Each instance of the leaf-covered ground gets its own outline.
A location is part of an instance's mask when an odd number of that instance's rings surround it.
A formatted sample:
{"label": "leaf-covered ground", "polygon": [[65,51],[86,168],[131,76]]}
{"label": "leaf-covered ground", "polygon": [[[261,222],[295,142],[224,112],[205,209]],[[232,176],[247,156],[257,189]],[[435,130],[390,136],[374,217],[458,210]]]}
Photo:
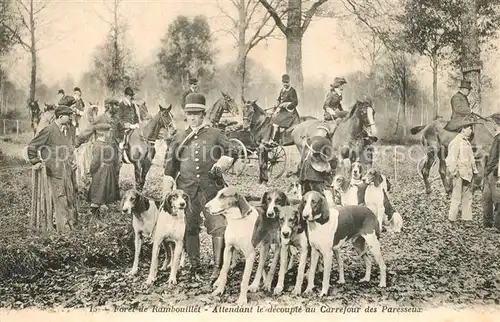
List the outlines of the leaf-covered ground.
{"label": "leaf-covered ground", "polygon": [[[211,244],[206,234],[202,232],[202,261],[206,268],[203,283],[192,284],[181,272],[178,286],[166,287],[168,273],[160,271],[154,286],[144,287],[149,268],[150,245],[144,245],[139,275],[133,279],[124,275],[132,265],[133,237],[130,218],[123,217],[113,204],[102,222],[89,221],[78,230],[67,235],[41,234],[29,231],[26,226],[31,202],[30,189],[31,171],[22,168],[5,170],[6,163],[1,163],[0,172],[0,308],[95,308],[99,310],[118,308],[125,310],[140,307],[195,304],[210,307],[215,303],[233,303],[238,295],[243,265],[237,266],[230,276],[225,294],[219,298],[211,298],[208,277],[210,272]],[[429,307],[447,304],[467,307],[473,305],[500,305],[500,234],[481,228],[480,194],[474,198],[474,220],[470,223],[450,223],[446,220],[448,201],[442,194],[442,189],[438,181],[433,183],[433,194],[424,195],[421,179],[417,176],[415,161],[399,161],[395,165],[393,155],[386,150],[385,156],[375,162],[394,184],[390,198],[406,223],[400,234],[384,234],[381,241],[383,254],[388,268],[388,285],[386,289],[378,289],[379,269],[374,263],[371,284],[357,283],[364,276],[364,266],[350,245],[344,247],[346,285],[340,286],[334,284],[338,277],[335,267],[332,273],[332,285],[329,296],[323,299],[290,296],[296,275],[293,269],[287,276],[284,295],[277,297],[262,291],[249,295],[249,304],[315,306],[319,304],[361,306],[368,304]],[[257,185],[256,161],[252,161],[243,177],[227,177],[230,184],[234,184],[247,194],[259,197],[265,190]],[[149,175],[145,193],[154,198],[160,198],[162,168],[154,165]],[[124,165],[120,182],[123,189],[130,187],[133,173],[131,165]],[[270,182],[271,187],[286,188],[292,179],[281,179]],[[81,213],[87,210],[85,203],[81,202]],[[162,152],[154,162],[161,164]],[[316,283],[319,288],[321,275],[317,275]]]}

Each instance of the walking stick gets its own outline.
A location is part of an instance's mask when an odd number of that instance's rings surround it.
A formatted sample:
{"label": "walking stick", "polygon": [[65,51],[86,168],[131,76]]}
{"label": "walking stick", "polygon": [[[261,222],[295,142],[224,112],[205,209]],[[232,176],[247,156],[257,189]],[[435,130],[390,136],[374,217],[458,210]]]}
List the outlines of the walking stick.
{"label": "walking stick", "polygon": [[31,189],[32,193],[31,208],[30,221],[30,225],[32,228],[36,228],[37,205],[36,197],[37,195],[37,180],[38,178],[36,169],[32,169],[32,180]]}

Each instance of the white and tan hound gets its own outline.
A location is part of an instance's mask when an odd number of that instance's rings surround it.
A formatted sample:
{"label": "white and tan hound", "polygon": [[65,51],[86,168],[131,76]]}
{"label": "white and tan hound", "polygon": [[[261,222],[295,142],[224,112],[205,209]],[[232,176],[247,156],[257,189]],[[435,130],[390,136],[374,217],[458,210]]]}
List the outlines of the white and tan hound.
{"label": "white and tan hound", "polygon": [[267,242],[269,228],[269,222],[265,217],[264,211],[259,212],[256,208],[251,206],[244,197],[235,187],[230,186],[220,190],[215,197],[206,204],[205,209],[212,215],[221,215],[226,218],[227,224],[224,237],[225,239],[225,246],[223,258],[223,265],[218,278],[213,285],[214,290],[212,295],[219,295],[224,292],[231,262],[231,257],[234,249],[238,249],[243,253],[245,260],[245,266],[241,284],[240,294],[237,303],[242,304],[247,303],[247,294],[249,290],[249,281],[256,254],[256,248],[262,244]]}
{"label": "white and tan hound", "polygon": [[301,294],[304,277],[305,268],[309,247],[308,239],[306,233],[306,224],[297,208],[290,206],[286,206],[284,207],[277,207],[276,211],[279,218],[281,246],[280,259],[280,267],[278,281],[274,290],[274,295],[279,295],[282,293],[284,286],[284,280],[287,266],[288,254],[290,250],[290,246],[294,246],[298,248],[300,253],[300,258],[298,270],[295,287],[292,294],[297,295]]}
{"label": "white and tan hound", "polygon": [[389,180],[375,168],[371,168],[367,172],[363,179],[367,185],[365,193],[365,200],[366,206],[372,210],[376,214],[380,230],[382,230],[382,226],[386,225],[387,231],[397,232],[401,231],[403,223],[401,215],[393,210],[388,198],[388,193],[391,188],[391,184]]}
{"label": "white and tan hound", "polygon": [[[153,242],[153,249],[150,273],[146,282],[148,284],[152,283],[156,276],[156,272],[159,250],[163,240],[168,237],[174,241],[176,245],[176,252],[179,246],[181,251],[185,227],[184,210],[189,204],[188,196],[183,192],[179,190],[175,190],[165,198],[162,209],[159,209],[162,202],[150,200],[134,189],[130,189],[124,193],[120,208],[122,213],[133,216],[132,222],[135,238],[135,245],[134,262],[132,268],[127,274],[132,276],[137,274],[140,254],[142,246],[143,240],[146,239]],[[169,283],[174,284],[178,265],[172,265],[175,259],[171,256],[171,273],[169,279]],[[168,252],[173,253],[172,249],[169,245],[164,244],[167,254],[165,260],[165,267],[169,257]],[[177,246],[178,233],[182,233],[181,244]],[[171,214],[166,214],[165,208],[172,206]],[[179,194],[183,198],[178,198]],[[177,217],[172,219],[168,217]]]}
{"label": "white and tan hound", "polygon": [[324,264],[323,281],[320,296],[327,296],[330,285],[330,275],[334,250],[339,266],[339,278],[338,283],[345,283],[343,262],[340,250],[341,246],[348,241],[352,242],[357,251],[364,260],[366,268],[365,277],[360,281],[369,282],[371,273],[371,259],[366,250],[366,245],[373,255],[380,268],[380,287],[386,287],[386,267],[381,253],[380,244],[378,239],[380,232],[375,215],[369,208],[362,206],[346,206],[336,209],[333,203],[333,197],[329,191],[325,191],[325,197],[314,190],[305,194],[298,210],[307,223],[307,229],[311,251],[311,262],[308,279],[308,283],[305,294],[313,292],[315,274],[320,254],[322,255]]}

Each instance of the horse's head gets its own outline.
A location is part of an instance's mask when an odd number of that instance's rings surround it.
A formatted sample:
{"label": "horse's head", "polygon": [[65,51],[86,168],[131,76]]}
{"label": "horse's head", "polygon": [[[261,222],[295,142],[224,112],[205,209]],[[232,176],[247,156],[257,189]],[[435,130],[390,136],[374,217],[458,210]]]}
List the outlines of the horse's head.
{"label": "horse's head", "polygon": [[224,106],[223,107],[224,111],[230,112],[232,116],[234,116],[238,115],[239,111],[238,107],[234,99],[224,92],[221,92]]}
{"label": "horse's head", "polygon": [[254,117],[259,113],[255,113],[261,108],[257,105],[257,100],[252,101],[248,100],[249,101],[245,100],[242,96],[243,105],[242,112],[243,120],[243,124],[244,128],[249,128],[255,121]]}
{"label": "horse's head", "polygon": [[372,103],[370,99],[359,101],[361,100],[357,100],[355,104],[351,109],[349,114],[348,119],[352,119],[353,118],[357,121],[355,127],[357,127],[351,130],[357,135],[361,135],[365,134],[374,142],[378,140],[377,135],[377,129],[374,117],[375,113]]}
{"label": "horse's head", "polygon": [[31,112],[34,113],[38,113],[40,110],[38,102],[38,100],[34,100],[36,101],[30,101],[28,102],[28,106]]}
{"label": "horse's head", "polygon": [[159,104],[160,125],[161,127],[166,129],[168,137],[175,135],[177,130],[175,125],[173,116],[171,112],[172,108],[172,107],[171,103],[169,106],[165,108],[160,105]]}

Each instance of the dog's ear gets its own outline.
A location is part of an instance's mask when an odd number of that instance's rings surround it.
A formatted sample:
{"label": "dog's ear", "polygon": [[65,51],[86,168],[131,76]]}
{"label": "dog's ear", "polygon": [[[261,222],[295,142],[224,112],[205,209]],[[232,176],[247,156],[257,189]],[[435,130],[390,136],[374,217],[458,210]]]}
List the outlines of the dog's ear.
{"label": "dog's ear", "polygon": [[266,191],[262,196],[260,201],[261,205],[264,209],[267,209],[267,203],[268,191]]}
{"label": "dog's ear", "polygon": [[375,186],[375,187],[379,187],[383,180],[383,179],[380,172],[378,171],[374,171],[373,174],[373,182]]}
{"label": "dog's ear", "polygon": [[241,212],[242,216],[243,217],[247,216],[249,213],[251,209],[251,207],[250,205],[244,197],[244,196],[239,193],[237,195],[238,202],[238,206]]}
{"label": "dog's ear", "polygon": [[389,192],[391,189],[391,184],[388,178],[386,177],[387,188],[387,192]]}
{"label": "dog's ear", "polygon": [[163,210],[168,213],[172,215],[174,215],[176,214],[173,214],[172,203],[173,194],[172,192],[168,194],[167,194],[164,201],[163,206]]}
{"label": "dog's ear", "polygon": [[134,210],[139,214],[143,213],[143,212],[148,210],[150,206],[149,201],[148,199],[143,196],[139,194],[138,193],[137,198],[134,206]]}
{"label": "dog's ear", "polygon": [[321,195],[320,194],[320,199],[319,199],[321,203],[318,207],[321,207],[321,214],[328,214],[329,212],[329,206],[325,196]]}
{"label": "dog's ear", "polygon": [[122,211],[125,201],[125,200],[127,193],[125,193],[122,197],[120,203],[119,210]]}
{"label": "dog's ear", "polygon": [[348,187],[349,189],[350,182],[348,181],[346,177],[341,177],[342,179],[341,186],[343,191],[347,191]]}
{"label": "dog's ear", "polygon": [[284,206],[286,206],[290,205],[287,195],[282,191],[280,191],[280,197],[283,201],[284,199]]}

